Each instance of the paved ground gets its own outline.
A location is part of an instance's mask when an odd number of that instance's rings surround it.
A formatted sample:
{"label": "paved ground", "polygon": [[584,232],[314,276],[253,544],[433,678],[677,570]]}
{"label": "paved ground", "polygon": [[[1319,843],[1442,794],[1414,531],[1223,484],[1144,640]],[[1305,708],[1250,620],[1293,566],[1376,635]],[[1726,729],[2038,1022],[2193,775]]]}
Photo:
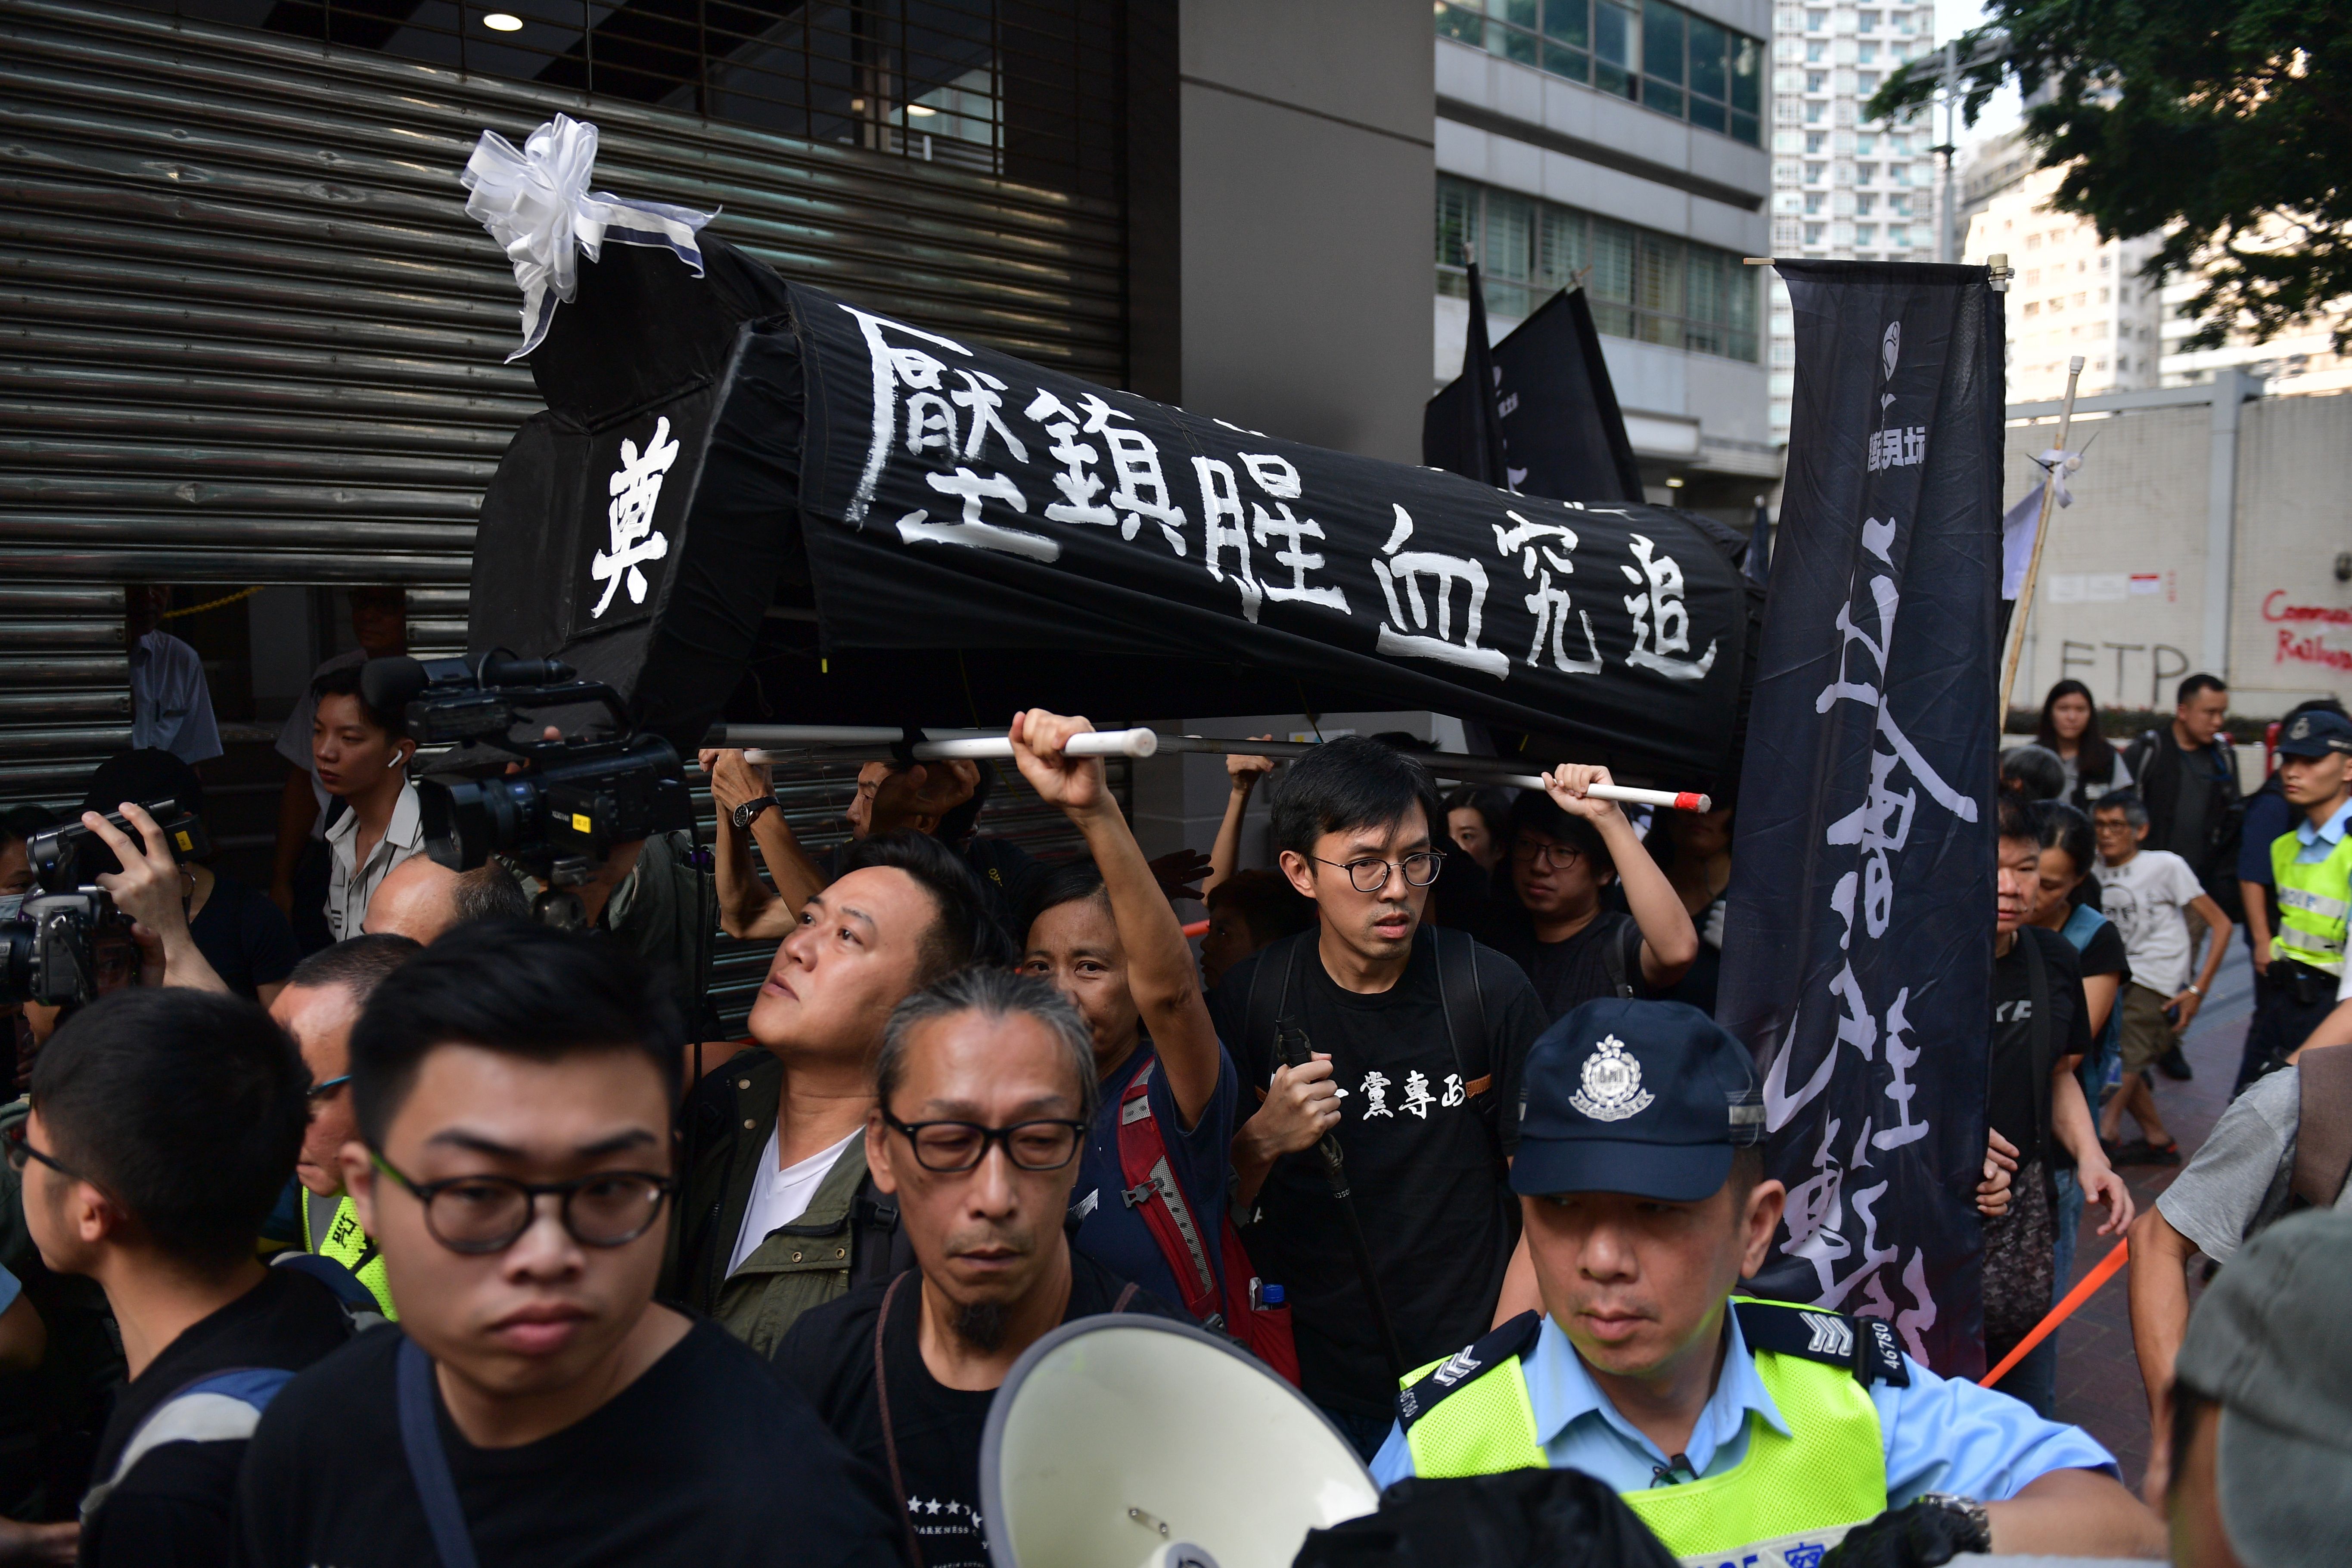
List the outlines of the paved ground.
{"label": "paved ground", "polygon": [[[2056,1411],[2058,1418],[2082,1426],[2116,1455],[2127,1483],[2137,1487],[2149,1450],[2147,1401],[2131,1343],[2126,1296],[2127,1272],[2119,1272],[2070,1320],[2061,1333]],[[2200,1147],[2227,1102],[2252,1010],[2252,973],[2242,941],[2234,941],[2210,1001],[2189,1029],[2184,1047],[2196,1077],[2186,1084],[2158,1076],[2159,1110],[2187,1154]],[[2135,1165],[2122,1170],[2143,1210],[2171,1182],[2179,1168]],[[2114,1247],[2115,1238],[2091,1236],[2087,1224],[2075,1259],[2075,1279],[2086,1274]],[[2190,1268],[2192,1297],[2197,1289],[2200,1264]],[[2137,1134],[2127,1118],[2123,1135],[2126,1141]],[[2085,1217],[2094,1225],[2100,1211],[2089,1210]]]}

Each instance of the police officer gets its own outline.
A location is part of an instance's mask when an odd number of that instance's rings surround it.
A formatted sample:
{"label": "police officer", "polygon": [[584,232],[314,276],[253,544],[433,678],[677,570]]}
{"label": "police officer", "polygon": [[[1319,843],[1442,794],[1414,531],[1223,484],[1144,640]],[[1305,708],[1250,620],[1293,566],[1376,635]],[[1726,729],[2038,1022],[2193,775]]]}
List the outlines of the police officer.
{"label": "police officer", "polygon": [[1951,1550],[2161,1556],[2160,1524],[2117,1480],[2115,1461],[2081,1430],[2044,1421],[2011,1397],[1937,1375],[1902,1353],[1891,1327],[1875,1320],[1735,1297],[1736,1283],[1762,1266],[1782,1213],[1784,1186],[1763,1178],[1764,1105],[1748,1052],[1734,1037],[1688,1005],[1607,998],[1579,1006],[1536,1042],[1525,1068],[1519,1142],[1511,1173],[1544,1305],[1404,1380],[1398,1421],[1371,1468],[1382,1486],[1407,1476],[1459,1476],[1534,1467],[1575,1467],[1611,1484],[1677,1557],[1771,1567],[1822,1562],[1822,1547],[1851,1531],[1841,1553],[1846,1564],[1941,1563]]}
{"label": "police officer", "polygon": [[2346,971],[2347,915],[2352,915],[2352,721],[2321,710],[2295,715],[2277,742],[2280,788],[2288,805],[2305,819],[2267,846],[2279,909],[2266,978],[2276,990],[2273,1047],[2282,1054],[2300,1046],[2336,1002]]}

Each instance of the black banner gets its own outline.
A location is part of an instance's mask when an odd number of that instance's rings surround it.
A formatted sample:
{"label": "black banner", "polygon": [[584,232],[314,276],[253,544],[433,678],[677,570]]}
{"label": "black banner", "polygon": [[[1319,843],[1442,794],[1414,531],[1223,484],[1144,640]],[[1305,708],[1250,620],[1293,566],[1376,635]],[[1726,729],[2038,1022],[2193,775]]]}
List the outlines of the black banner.
{"label": "black banner", "polygon": [[531,363],[550,407],[520,432],[486,498],[476,550],[470,646],[562,656],[625,692],[642,722],[688,745],[734,696],[737,718],[809,722],[999,724],[1031,702],[1107,718],[1392,707],[1430,709],[1528,735],[1530,757],[1589,758],[1689,789],[1723,784],[1748,661],[1748,614],[1738,533],[1696,514],[1636,504],[1593,508],[1513,496],[1450,474],[1313,448],[1086,383],[782,280],[709,235],[704,280],[660,255],[621,248],[589,265]]}
{"label": "black banner", "polygon": [[1759,1283],[1759,1294],[1883,1315],[1911,1353],[1948,1376],[1981,1373],[1980,1224],[1972,1200],[1984,1153],[1994,905],[1992,822],[2003,392],[2001,310],[1982,267],[1781,262],[1798,327],[1791,445],[1742,778],[1717,1016],[1755,1049],[1765,1070],[1770,1173],[1790,1187],[1786,1218]]}
{"label": "black banner", "polygon": [[[1501,398],[1498,370],[1494,361],[1479,266],[1473,260],[1466,267],[1468,309],[1461,374],[1424,407],[1423,465],[1461,475],[1494,488],[1518,491],[1521,475],[1511,472],[1497,405]],[[1550,491],[1538,490],[1528,493],[1552,495]],[[1587,499],[1556,495],[1555,499]]]}
{"label": "black banner", "polygon": [[[1580,289],[1557,293],[1492,349],[1491,366],[1510,487],[1524,495],[1588,502],[1642,501],[1642,482],[1588,303]],[[1465,352],[1465,374],[1429,401],[1424,413],[1423,460],[1428,466],[1475,475],[1465,441],[1470,414],[1473,358]],[[1483,313],[1473,292],[1472,348],[1482,328]]]}

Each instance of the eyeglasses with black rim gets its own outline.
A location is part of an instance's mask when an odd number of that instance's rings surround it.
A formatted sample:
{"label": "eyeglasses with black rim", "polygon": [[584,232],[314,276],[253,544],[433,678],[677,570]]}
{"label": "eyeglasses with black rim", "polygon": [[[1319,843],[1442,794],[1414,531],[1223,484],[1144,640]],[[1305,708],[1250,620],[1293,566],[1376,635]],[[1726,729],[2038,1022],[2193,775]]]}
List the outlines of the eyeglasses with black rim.
{"label": "eyeglasses with black rim", "polygon": [[886,1110],[882,1114],[886,1125],[908,1138],[919,1164],[935,1173],[963,1173],[978,1168],[992,1144],[1001,1144],[1014,1168],[1038,1173],[1063,1169],[1075,1159],[1088,1126],[1083,1121],[1056,1119],[1030,1120],[998,1128],[961,1121],[903,1121]]}
{"label": "eyeglasses with black rim", "polygon": [[427,1231],[441,1246],[465,1255],[485,1255],[506,1250],[527,1232],[537,1215],[537,1200],[544,1194],[559,1199],[559,1216],[568,1235],[583,1246],[605,1249],[625,1246],[645,1235],[658,1219],[664,1203],[680,1188],[677,1178],[645,1172],[599,1171],[564,1182],[535,1184],[494,1174],[469,1174],[419,1184],[392,1165],[380,1151],[370,1148],[371,1163],[421,1202]]}
{"label": "eyeglasses with black rim", "polygon": [[1392,868],[1412,887],[1425,887],[1435,881],[1446,856],[1443,852],[1426,851],[1411,854],[1394,861],[1374,857],[1362,858],[1343,863],[1313,857],[1318,863],[1347,870],[1353,889],[1361,893],[1376,893],[1385,889]]}

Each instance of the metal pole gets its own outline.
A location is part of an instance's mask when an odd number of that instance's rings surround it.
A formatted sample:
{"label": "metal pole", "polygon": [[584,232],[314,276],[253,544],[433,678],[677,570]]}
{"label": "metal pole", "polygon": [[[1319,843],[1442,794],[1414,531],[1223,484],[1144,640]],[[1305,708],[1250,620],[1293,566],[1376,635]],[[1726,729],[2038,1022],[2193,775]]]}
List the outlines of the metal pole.
{"label": "metal pole", "polygon": [[[2044,491],[2032,550],[2013,615],[1997,715],[1997,735],[2005,731],[2014,681],[2017,676],[2039,568],[2053,519],[2058,472],[2054,466],[2045,476]],[[2081,355],[2070,359],[2068,380],[2061,411],[2056,448],[2063,454],[2065,450],[2079,377],[2085,361]]]}
{"label": "metal pole", "polygon": [[1941,86],[1946,121],[1946,132],[1943,143],[1942,208],[1938,228],[1938,260],[1948,264],[1958,260],[1959,242],[1956,232],[1957,216],[1954,195],[1954,167],[1957,153],[1956,118],[1958,100],[1958,61],[1956,42],[1948,41],[1943,49]]}

